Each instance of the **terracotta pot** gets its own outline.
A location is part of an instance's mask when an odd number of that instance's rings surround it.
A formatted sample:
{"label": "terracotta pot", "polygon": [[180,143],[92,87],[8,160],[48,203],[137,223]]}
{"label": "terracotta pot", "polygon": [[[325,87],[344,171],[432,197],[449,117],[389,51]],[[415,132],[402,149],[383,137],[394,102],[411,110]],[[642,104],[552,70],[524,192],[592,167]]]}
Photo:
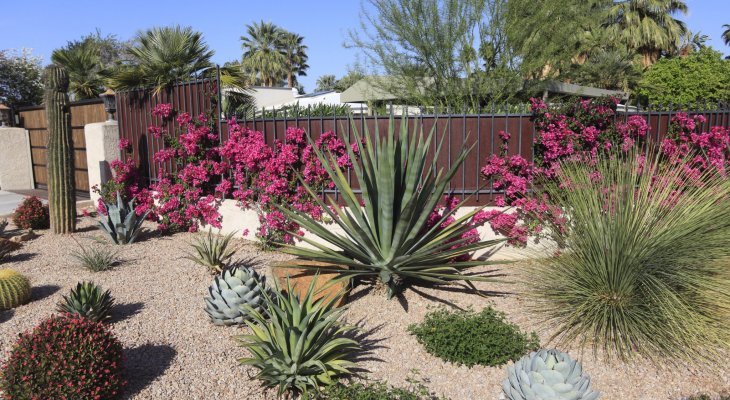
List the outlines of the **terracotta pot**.
{"label": "terracotta pot", "polygon": [[297,267],[302,266],[325,267],[332,267],[346,269],[346,266],[336,265],[315,261],[295,259],[289,261],[277,263],[271,266],[272,275],[277,278],[280,288],[285,289],[287,286],[287,277],[288,277],[295,292],[301,297],[305,295],[312,281],[316,275],[315,292],[316,290],[315,299],[325,298],[329,299],[342,293],[342,297],[335,304],[340,307],[345,303],[349,290],[349,280],[343,280],[333,283],[331,282],[341,275],[331,272],[324,272],[318,269],[302,268]]}

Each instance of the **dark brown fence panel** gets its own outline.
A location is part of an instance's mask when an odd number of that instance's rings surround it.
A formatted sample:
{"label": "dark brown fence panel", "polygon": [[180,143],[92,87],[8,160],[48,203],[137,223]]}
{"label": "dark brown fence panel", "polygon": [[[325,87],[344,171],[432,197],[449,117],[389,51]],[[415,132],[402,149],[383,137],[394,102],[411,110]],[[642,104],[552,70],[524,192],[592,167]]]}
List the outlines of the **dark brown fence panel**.
{"label": "dark brown fence panel", "polygon": [[[106,114],[101,99],[94,99],[70,103],[71,124],[74,153],[75,179],[75,188],[80,195],[88,195],[89,191],[88,175],[84,126],[91,123],[102,122],[106,120]],[[47,170],[47,146],[49,136],[45,109],[41,106],[19,108],[18,113],[21,126],[28,130],[30,142],[32,164],[34,175],[34,183],[36,188],[44,188],[48,185]]]}
{"label": "dark brown fence panel", "polygon": [[[490,156],[501,151],[502,141],[499,132],[507,132],[511,135],[507,145],[507,155],[520,155],[530,161],[533,159],[533,145],[536,135],[535,127],[527,108],[523,106],[518,113],[497,113],[414,115],[406,116],[410,133],[414,127],[421,127],[426,133],[435,128],[430,156],[432,160],[435,148],[441,143],[442,147],[438,159],[434,161],[438,167],[448,168],[455,163],[459,153],[464,149],[471,149],[446,190],[465,200],[470,205],[490,204],[498,192],[494,190],[492,183],[482,177],[480,171]],[[144,91],[117,93],[117,104],[121,136],[130,140],[134,148],[134,156],[143,171],[151,178],[157,177],[158,168],[152,160],[154,153],[164,146],[161,140],[148,136],[147,126],[162,122],[151,114],[153,107],[161,103],[171,103],[175,109],[196,115],[210,111],[210,107],[216,107],[213,114],[218,116],[215,81],[200,80],[176,85],[155,95],[144,95]],[[378,131],[382,135],[386,134],[389,123],[389,116],[374,116],[356,115],[352,117],[303,115],[294,117],[262,118],[236,121],[241,126],[262,132],[268,144],[284,139],[287,127],[298,127],[303,129],[316,140],[323,132],[331,131],[354,142],[353,127],[362,133],[366,131],[373,135]],[[660,141],[666,132],[671,119],[678,111],[657,111],[647,108],[640,111],[616,113],[617,120],[626,120],[632,115],[639,115],[647,121],[651,128],[651,140]],[[712,110],[692,110],[687,113],[704,115],[707,121],[702,128],[707,130],[711,126],[730,126],[730,109],[725,106]],[[228,127],[225,121],[220,121],[220,141],[228,140]],[[163,165],[164,170],[170,172],[174,170],[174,165]],[[350,179],[354,189],[358,188],[350,173]],[[396,124],[400,124],[400,117],[396,117]],[[172,129],[172,124],[168,122],[167,129]]]}
{"label": "dark brown fence panel", "polygon": [[[170,172],[175,170],[175,166],[170,162],[161,166],[154,162],[153,158],[155,153],[165,147],[163,139],[155,137],[148,132],[148,127],[152,125],[163,126],[166,131],[178,136],[180,132],[175,131],[174,117],[184,112],[189,113],[194,119],[203,114],[210,118],[219,115],[217,85],[215,80],[207,79],[201,79],[176,84],[157,93],[147,90],[122,91],[116,94],[118,120],[120,128],[120,137],[129,140],[132,146],[132,154],[144,176],[151,181],[156,180],[160,172]],[[161,117],[152,115],[152,111],[158,104],[171,104],[177,114],[165,122]]]}

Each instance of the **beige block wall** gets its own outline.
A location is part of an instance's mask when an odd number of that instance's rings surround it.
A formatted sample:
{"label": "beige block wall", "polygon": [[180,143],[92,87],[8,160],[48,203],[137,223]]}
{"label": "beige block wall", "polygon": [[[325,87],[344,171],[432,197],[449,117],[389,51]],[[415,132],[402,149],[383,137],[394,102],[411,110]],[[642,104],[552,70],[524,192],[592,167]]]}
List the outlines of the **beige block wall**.
{"label": "beige block wall", "polygon": [[5,190],[22,190],[33,189],[34,184],[30,145],[28,131],[22,128],[0,127],[0,189]]}
{"label": "beige block wall", "polygon": [[[89,183],[89,187],[92,188],[96,185],[100,185],[103,181],[112,177],[110,165],[111,161],[120,159],[121,155],[118,147],[120,135],[117,121],[106,121],[106,122],[87,124],[84,129],[86,144],[86,149]],[[91,190],[91,199],[95,204],[99,196]]]}

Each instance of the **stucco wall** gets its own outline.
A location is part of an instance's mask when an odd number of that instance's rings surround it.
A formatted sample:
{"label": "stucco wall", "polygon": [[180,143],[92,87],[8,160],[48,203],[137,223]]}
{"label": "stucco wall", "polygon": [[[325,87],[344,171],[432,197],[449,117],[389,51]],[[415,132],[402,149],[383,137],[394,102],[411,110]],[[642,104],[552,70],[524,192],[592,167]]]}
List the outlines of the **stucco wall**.
{"label": "stucco wall", "polygon": [[[110,162],[114,160],[120,159],[120,151],[118,147],[119,141],[119,129],[117,121],[106,121],[106,122],[87,124],[84,129],[86,144],[86,149],[89,183],[89,187],[92,188],[111,178]],[[98,200],[99,196],[91,190],[91,199],[94,203]]]}
{"label": "stucco wall", "polygon": [[0,127],[0,189],[7,190],[25,190],[34,188],[34,183],[28,131],[22,128]]}
{"label": "stucco wall", "polygon": [[[219,210],[222,216],[223,223],[220,231],[221,235],[236,231],[238,236],[247,230],[248,234],[245,238],[251,240],[257,240],[255,234],[259,227],[258,217],[255,211],[251,210],[243,210],[236,205],[236,201],[232,200],[224,200]],[[531,245],[524,249],[519,249],[512,247],[502,245],[492,258],[502,260],[515,260],[524,259],[534,255],[539,252],[542,246]],[[478,229],[482,240],[489,240],[501,237],[494,233],[489,226],[484,226]],[[457,217],[461,216],[473,210],[475,207],[461,207],[457,213]],[[332,224],[328,226],[332,232],[345,235],[343,231],[337,224]],[[305,231],[305,236],[314,239],[319,243],[326,244],[310,233]],[[219,229],[213,228],[209,227],[201,227],[202,231],[211,229],[216,233]],[[300,242],[297,246],[313,247],[307,243]],[[474,255],[481,256],[485,254],[488,250],[483,250]]]}

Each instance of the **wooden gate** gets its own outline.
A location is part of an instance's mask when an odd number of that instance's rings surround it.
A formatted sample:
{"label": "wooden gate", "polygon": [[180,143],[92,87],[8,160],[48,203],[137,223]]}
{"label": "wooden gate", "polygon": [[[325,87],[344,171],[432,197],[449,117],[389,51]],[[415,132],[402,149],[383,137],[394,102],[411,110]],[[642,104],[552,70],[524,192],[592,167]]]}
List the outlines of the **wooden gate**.
{"label": "wooden gate", "polygon": [[[89,186],[86,156],[86,146],[84,132],[84,126],[89,123],[102,122],[106,120],[106,115],[101,98],[70,103],[72,137],[74,150],[75,184],[76,191],[80,194],[88,196],[90,190]],[[20,126],[28,130],[34,179],[35,188],[46,188],[48,183],[47,164],[47,148],[49,135],[45,110],[43,106],[22,107],[18,111]]]}

